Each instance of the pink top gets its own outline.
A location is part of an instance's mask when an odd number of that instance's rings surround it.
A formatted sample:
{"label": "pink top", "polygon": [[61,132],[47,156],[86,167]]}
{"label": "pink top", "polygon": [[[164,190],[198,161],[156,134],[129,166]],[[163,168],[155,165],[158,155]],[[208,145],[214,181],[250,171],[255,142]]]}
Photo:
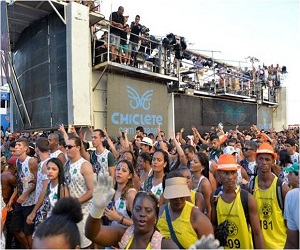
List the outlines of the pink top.
{"label": "pink top", "polygon": [[[122,237],[121,242],[120,240],[119,245],[120,249],[125,249],[130,240],[133,236],[134,226],[129,226]],[[163,238],[164,238],[162,234],[161,234],[157,231],[155,231],[152,237],[151,242],[151,249],[161,249],[161,243]]]}

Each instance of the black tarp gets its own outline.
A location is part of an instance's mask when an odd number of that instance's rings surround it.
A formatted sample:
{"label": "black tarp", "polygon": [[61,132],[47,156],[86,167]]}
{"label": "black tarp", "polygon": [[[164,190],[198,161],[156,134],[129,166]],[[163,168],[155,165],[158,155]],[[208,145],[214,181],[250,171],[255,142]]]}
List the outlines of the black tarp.
{"label": "black tarp", "polygon": [[[35,23],[24,30],[21,35],[16,45],[13,55],[13,63],[17,77],[32,125],[31,128],[28,122],[24,119],[26,127],[22,127],[22,123],[17,121],[21,118],[14,114],[14,130],[19,131],[31,129],[42,129],[56,127],[60,124],[67,124],[68,115],[67,114],[67,76],[66,53],[66,27],[56,14],[52,14]],[[21,109],[22,117],[24,117],[24,109]],[[17,103],[21,103],[19,99]]]}
{"label": "black tarp", "polygon": [[215,99],[197,96],[191,96],[180,94],[176,94],[174,98],[175,120],[175,130],[178,131],[182,128],[185,128],[185,135],[192,134],[191,126],[194,126],[202,133],[210,131],[210,127],[217,127],[220,122],[224,124],[224,130],[234,129],[237,124],[241,130],[248,129],[253,124],[257,124],[257,108],[256,104],[242,102],[230,100]]}

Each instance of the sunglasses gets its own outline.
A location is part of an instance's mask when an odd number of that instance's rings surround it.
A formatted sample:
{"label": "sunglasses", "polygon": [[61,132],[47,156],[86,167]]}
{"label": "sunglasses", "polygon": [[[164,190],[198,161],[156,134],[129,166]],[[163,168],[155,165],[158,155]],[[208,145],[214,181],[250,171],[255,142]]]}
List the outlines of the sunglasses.
{"label": "sunglasses", "polygon": [[250,148],[245,148],[244,146],[243,151],[247,151],[246,152],[249,150],[254,150]]}
{"label": "sunglasses", "polygon": [[77,146],[69,145],[65,145],[65,148],[70,150],[71,149],[74,147],[75,147]]}

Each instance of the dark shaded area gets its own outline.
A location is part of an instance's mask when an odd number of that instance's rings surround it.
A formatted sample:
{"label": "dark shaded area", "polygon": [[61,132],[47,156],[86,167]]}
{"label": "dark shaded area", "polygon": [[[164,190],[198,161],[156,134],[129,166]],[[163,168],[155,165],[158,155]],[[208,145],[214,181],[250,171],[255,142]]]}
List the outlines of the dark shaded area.
{"label": "dark shaded area", "polygon": [[257,124],[257,115],[256,104],[243,103],[229,100],[224,100],[204,98],[193,96],[181,95],[179,94],[174,96],[175,102],[175,130],[178,131],[182,128],[185,128],[184,135],[193,134],[190,126],[195,126],[199,131],[201,133],[208,132],[212,126],[217,127],[220,122],[222,122],[224,126],[224,130],[235,129],[235,125],[239,125],[240,129],[248,129],[253,124]]}
{"label": "dark shaded area", "polygon": [[[24,30],[17,43],[13,55],[13,62],[15,70],[32,125],[31,127],[25,118],[25,114],[21,104],[21,113],[26,126],[24,128],[14,106],[14,129],[17,131],[39,128],[38,129],[53,127],[63,123],[67,124],[67,76],[66,53],[66,27],[56,14],[52,14],[35,23]],[[22,100],[17,95],[17,101],[20,105]],[[12,84],[17,93],[16,84]]]}

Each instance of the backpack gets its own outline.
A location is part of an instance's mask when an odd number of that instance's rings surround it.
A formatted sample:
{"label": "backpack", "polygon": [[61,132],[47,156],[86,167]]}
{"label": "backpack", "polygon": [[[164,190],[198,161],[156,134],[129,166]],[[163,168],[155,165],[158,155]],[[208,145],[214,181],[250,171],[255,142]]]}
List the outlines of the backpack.
{"label": "backpack", "polygon": [[257,175],[257,165],[255,165],[254,173],[253,174],[251,173],[249,167],[248,169],[249,161],[247,159],[243,159],[240,163],[240,164],[245,170],[250,178],[253,176],[255,178]]}
{"label": "backpack", "polygon": [[[276,195],[279,206],[283,213],[284,209],[284,205],[282,197],[282,187],[283,181],[279,178],[277,176],[276,189]],[[258,177],[256,177],[250,181],[249,184],[249,193],[253,194],[255,183],[255,179]]]}
{"label": "backpack", "polygon": [[[250,223],[249,211],[248,206],[248,193],[250,193],[246,190],[241,188],[240,190],[241,200],[245,216],[248,226]],[[214,196],[218,196],[221,191],[222,191],[223,187],[221,186],[215,190]],[[215,206],[217,206],[218,198],[215,202]]]}

